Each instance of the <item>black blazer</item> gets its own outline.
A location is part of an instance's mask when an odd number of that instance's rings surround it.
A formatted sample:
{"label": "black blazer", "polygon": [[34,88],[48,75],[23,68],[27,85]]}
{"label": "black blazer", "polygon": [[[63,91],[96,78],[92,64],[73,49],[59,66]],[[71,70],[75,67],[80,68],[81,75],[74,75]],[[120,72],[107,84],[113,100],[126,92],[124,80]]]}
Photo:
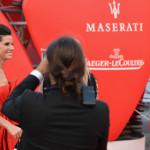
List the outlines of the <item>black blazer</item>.
{"label": "black blazer", "polygon": [[29,75],[17,86],[9,97],[3,105],[2,112],[7,116],[13,120],[19,122],[21,127],[23,130],[23,134],[21,138],[21,142],[19,143],[18,150],[107,150],[107,143],[109,123],[109,114],[108,107],[105,103],[101,101],[97,101],[96,106],[86,106],[82,104],[80,99],[73,93],[67,96],[63,95],[61,89],[54,87],[44,93],[38,93],[34,92],[35,88],[39,85],[39,81],[34,75]]}

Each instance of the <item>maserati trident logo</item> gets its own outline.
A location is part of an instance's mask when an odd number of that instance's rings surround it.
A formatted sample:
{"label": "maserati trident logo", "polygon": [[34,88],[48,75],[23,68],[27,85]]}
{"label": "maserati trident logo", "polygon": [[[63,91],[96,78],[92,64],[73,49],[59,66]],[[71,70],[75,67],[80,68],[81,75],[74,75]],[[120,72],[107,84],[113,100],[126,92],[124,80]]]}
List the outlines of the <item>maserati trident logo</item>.
{"label": "maserati trident logo", "polygon": [[[107,2],[106,7],[110,10],[110,14],[112,15],[115,20],[115,21],[104,22],[100,20],[99,22],[87,21],[85,24],[85,32],[92,33],[98,32],[101,33],[107,33],[105,32],[109,33],[110,32],[114,33],[121,32],[119,33],[127,32],[125,33],[138,32],[143,32],[144,24],[143,22],[136,22],[131,20],[129,21],[124,21],[126,22],[122,21],[117,21],[117,19],[120,14],[120,8],[121,2],[117,2],[120,0],[108,0],[112,2]],[[109,16],[108,19],[110,19]],[[124,13],[123,11],[122,13]]]}
{"label": "maserati trident logo", "polygon": [[116,20],[117,18],[120,13],[120,3],[118,3],[114,0],[113,1],[113,2],[108,4],[110,9],[111,14],[115,16],[114,17]]}

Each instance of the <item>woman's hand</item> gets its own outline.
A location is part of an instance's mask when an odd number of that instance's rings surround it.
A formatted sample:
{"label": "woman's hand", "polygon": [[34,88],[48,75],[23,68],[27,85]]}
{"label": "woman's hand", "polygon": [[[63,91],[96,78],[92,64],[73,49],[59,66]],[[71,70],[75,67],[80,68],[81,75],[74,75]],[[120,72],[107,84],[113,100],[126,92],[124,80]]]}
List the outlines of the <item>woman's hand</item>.
{"label": "woman's hand", "polygon": [[43,59],[40,63],[36,69],[37,70],[43,74],[43,75],[47,73],[48,71],[48,61],[46,57],[44,58]]}
{"label": "woman's hand", "polygon": [[12,124],[8,124],[10,125],[7,127],[7,130],[15,139],[19,140],[22,134],[22,129],[19,127]]}
{"label": "woman's hand", "polygon": [[7,129],[7,130],[14,138],[18,140],[20,138],[22,134],[22,129],[15,125],[14,125],[7,120],[0,116],[0,126],[1,126]]}

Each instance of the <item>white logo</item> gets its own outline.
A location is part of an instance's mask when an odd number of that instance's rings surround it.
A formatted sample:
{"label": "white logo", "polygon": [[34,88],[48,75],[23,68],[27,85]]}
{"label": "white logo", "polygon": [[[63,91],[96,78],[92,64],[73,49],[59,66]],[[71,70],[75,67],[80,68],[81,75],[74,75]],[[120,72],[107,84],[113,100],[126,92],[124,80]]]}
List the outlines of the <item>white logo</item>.
{"label": "white logo", "polygon": [[116,20],[117,18],[120,13],[120,3],[118,3],[114,0],[112,1],[114,2],[107,4],[109,5],[111,14],[115,16],[114,17]]}
{"label": "white logo", "polygon": [[113,54],[110,54],[108,58],[109,59],[101,60],[88,60],[88,66],[90,70],[102,70],[100,71],[111,70],[137,70],[141,69],[144,64],[144,60],[140,59],[125,59],[123,54],[120,54],[120,51],[122,51],[118,48],[114,48],[113,50]]}
{"label": "white logo", "polygon": [[115,54],[111,54],[109,57],[109,58],[116,59],[124,59],[123,55],[118,54],[120,53],[120,49],[119,48],[115,48],[113,49],[114,53]]}
{"label": "white logo", "polygon": [[85,23],[85,32],[89,33],[93,33],[97,32],[100,33],[104,33],[108,32],[107,33],[111,32],[114,33],[121,32],[121,33],[125,32],[129,33],[134,32],[143,32],[144,25],[143,22],[132,22],[134,21],[126,22],[118,22],[116,21],[118,17],[118,16],[120,13],[120,6],[121,4],[116,0],[112,0],[112,2],[107,3],[109,6],[110,12],[113,16],[114,17],[116,22],[100,22],[102,21],[96,22],[89,22],[89,21]]}

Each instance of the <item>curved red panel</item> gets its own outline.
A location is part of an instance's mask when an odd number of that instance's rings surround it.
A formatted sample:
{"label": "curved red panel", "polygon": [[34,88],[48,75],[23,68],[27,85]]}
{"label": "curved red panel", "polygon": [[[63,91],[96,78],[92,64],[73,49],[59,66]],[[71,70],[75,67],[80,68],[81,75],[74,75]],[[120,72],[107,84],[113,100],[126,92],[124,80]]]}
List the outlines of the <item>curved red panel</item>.
{"label": "curved red panel", "polygon": [[150,22],[149,18],[150,10],[150,0],[131,0],[122,1],[120,0],[85,0],[87,1],[79,0],[53,0],[38,1],[24,0],[23,7],[26,20],[34,43],[40,55],[40,48],[46,48],[49,42],[61,35],[68,34],[79,38],[85,50],[86,55],[89,60],[88,63],[89,67],[93,72],[97,78],[100,90],[100,98],[105,100],[110,105],[110,117],[111,121],[110,134],[110,140],[114,140],[118,137],[134,110],[142,96],[149,74],[150,66],[150,46],[149,42],[150,36]]}
{"label": "curved red panel", "polygon": [[4,24],[11,28],[12,33],[14,42],[14,47],[15,47],[13,55],[13,58],[12,59],[7,61],[4,66],[4,69],[9,80],[15,80],[17,79],[19,81],[23,79],[32,69],[32,65],[26,53],[24,48],[18,38],[15,32],[3,14],[0,11],[0,23],[3,24]]}

